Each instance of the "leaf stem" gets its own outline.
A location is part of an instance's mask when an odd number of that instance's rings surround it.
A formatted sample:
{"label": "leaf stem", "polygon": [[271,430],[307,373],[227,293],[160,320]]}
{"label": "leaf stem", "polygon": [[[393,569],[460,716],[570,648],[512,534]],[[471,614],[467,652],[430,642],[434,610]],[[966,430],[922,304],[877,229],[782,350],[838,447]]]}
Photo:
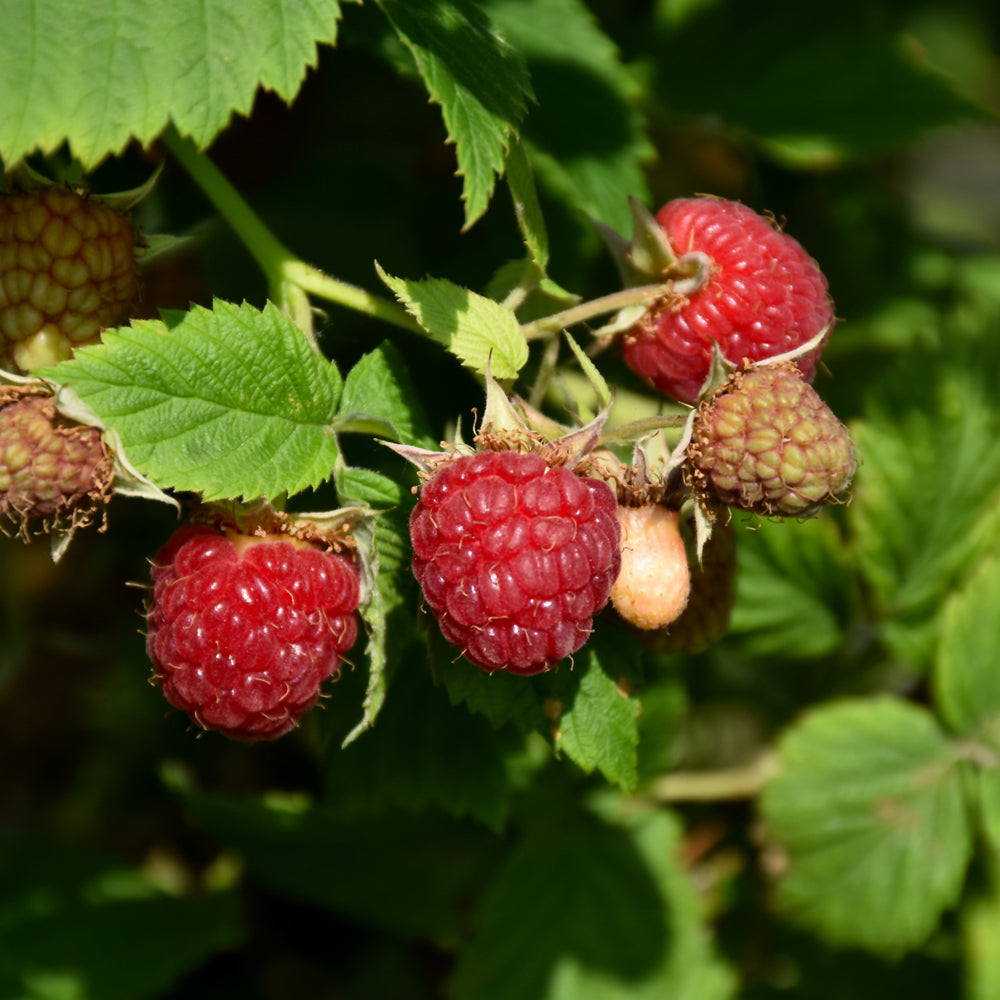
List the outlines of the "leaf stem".
{"label": "leaf stem", "polygon": [[670,293],[672,287],[661,283],[628,288],[580,304],[522,325],[522,330],[528,339],[539,339],[561,330],[595,317],[617,311],[628,306],[641,304]]}
{"label": "leaf stem", "polygon": [[297,259],[285,261],[282,271],[285,277],[304,290],[339,305],[384,321],[408,331],[426,335],[424,330],[404,309],[393,302],[375,295],[366,290],[331,277],[311,265]]}

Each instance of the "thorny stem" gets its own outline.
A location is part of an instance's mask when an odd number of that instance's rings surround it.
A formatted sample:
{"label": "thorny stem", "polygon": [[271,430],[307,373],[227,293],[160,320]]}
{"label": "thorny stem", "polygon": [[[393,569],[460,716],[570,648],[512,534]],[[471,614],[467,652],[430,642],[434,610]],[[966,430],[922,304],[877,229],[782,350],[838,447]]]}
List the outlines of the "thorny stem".
{"label": "thorny stem", "polygon": [[659,284],[629,288],[594,299],[522,325],[522,330],[528,339],[538,339],[546,337],[553,333],[595,317],[617,311],[628,306],[640,304],[669,293],[673,290],[671,286]]}
{"label": "thorny stem", "polygon": [[191,140],[183,137],[171,126],[164,135],[164,142],[219,211],[256,260],[267,280],[269,297],[298,324],[315,348],[309,292],[333,302],[412,331],[420,331],[419,327],[402,308],[390,301],[328,276],[299,259],[281,243],[208,156],[202,154]]}

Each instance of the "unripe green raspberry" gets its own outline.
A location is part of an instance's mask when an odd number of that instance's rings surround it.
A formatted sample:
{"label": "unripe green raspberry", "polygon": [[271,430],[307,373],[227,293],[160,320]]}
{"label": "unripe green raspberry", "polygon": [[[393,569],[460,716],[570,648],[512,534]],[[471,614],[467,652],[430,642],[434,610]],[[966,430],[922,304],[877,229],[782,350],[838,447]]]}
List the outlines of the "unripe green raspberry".
{"label": "unripe green raspberry", "polygon": [[0,514],[10,519],[24,537],[34,528],[81,526],[89,522],[108,499],[113,475],[113,461],[97,428],[73,422],[58,413],[53,397],[41,388],[0,387]]}
{"label": "unripe green raspberry", "polygon": [[710,508],[722,505],[769,516],[811,517],[824,505],[845,495],[857,466],[853,445],[847,430],[792,363],[750,365],[737,371],[724,385],[701,404],[696,415],[685,465],[685,478],[692,490]]}
{"label": "unripe green raspberry", "polygon": [[69,358],[76,347],[98,342],[102,329],[119,325],[126,319],[139,294],[134,257],[135,234],[129,219],[95,198],[89,198],[64,187],[55,186],[0,198],[0,367],[30,371]]}

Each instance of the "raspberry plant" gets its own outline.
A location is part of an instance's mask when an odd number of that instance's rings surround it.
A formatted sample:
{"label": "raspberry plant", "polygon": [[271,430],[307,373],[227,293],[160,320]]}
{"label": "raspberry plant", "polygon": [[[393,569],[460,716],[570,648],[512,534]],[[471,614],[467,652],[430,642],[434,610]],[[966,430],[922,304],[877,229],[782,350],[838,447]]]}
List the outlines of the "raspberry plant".
{"label": "raspberry plant", "polygon": [[[995,389],[1000,293],[994,182],[976,190],[977,170],[995,172],[998,58],[984,41],[1000,27],[992,7],[848,2],[821,34],[790,4],[462,0],[287,3],[13,0],[0,44],[0,319],[4,625],[0,709],[7,767],[0,838],[0,996],[112,997],[291,996],[506,998],[929,996],[994,997],[1000,800],[998,680],[1000,421]],[[645,556],[668,546],[676,601]]]}

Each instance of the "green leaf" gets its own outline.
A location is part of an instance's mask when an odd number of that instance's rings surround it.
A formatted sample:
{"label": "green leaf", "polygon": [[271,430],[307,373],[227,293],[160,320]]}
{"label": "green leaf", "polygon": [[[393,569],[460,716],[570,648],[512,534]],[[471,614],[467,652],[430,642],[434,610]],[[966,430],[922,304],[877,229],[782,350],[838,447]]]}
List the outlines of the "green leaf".
{"label": "green leaf", "polygon": [[520,56],[495,29],[479,7],[466,0],[425,0],[418,4],[397,0],[376,0],[413,57],[433,102],[440,104],[449,138],[456,146],[459,174],[464,178],[465,228],[469,227],[484,213],[494,188],[496,177],[503,169],[507,149],[523,117],[527,100],[532,96],[529,78]]}
{"label": "green leaf", "polygon": [[12,0],[4,5],[4,30],[0,39],[0,154],[8,165],[36,149],[50,154],[66,139],[87,171],[134,139],[143,145],[154,139],[171,120],[200,146],[205,147],[236,113],[247,114],[261,85],[291,102],[309,68],[317,62],[317,43],[334,43],[340,8],[338,0],[315,0],[293,4],[253,4],[251,10],[243,0],[176,0],[169,5],[153,0]]}
{"label": "green leaf", "polygon": [[[803,31],[796,0],[777,0],[758,10],[737,0],[706,4],[676,27],[664,23],[650,62],[655,92],[666,105],[685,114],[718,116],[730,126],[755,138],[778,157],[800,164],[828,164],[841,158],[859,156],[918,139],[928,129],[981,114],[971,103],[958,96],[939,75],[928,72],[905,47],[880,8],[857,0],[838,4],[836,17],[825,17],[822,30]],[[845,67],[844,52],[850,52],[850,67]]]}
{"label": "green leaf", "polygon": [[409,664],[395,673],[389,695],[376,727],[345,750],[335,750],[328,759],[326,796],[340,809],[367,811],[393,805],[416,811],[433,805],[456,817],[470,816],[500,832],[506,819],[509,793],[503,756],[517,744],[493,729],[482,717],[450,704],[447,693],[433,685],[427,672],[414,664],[411,656]]}
{"label": "green leaf", "polygon": [[381,812],[373,816],[346,817],[333,808],[314,807],[310,803],[273,797],[263,800],[241,801],[191,792],[184,794],[184,805],[194,822],[221,843],[240,853],[253,877],[280,894],[402,934],[426,936],[441,942],[456,941],[468,901],[497,864],[498,838],[481,827],[432,813]]}
{"label": "green leaf", "polygon": [[216,893],[193,898],[169,896],[157,888],[143,873],[74,846],[44,840],[34,835],[21,838],[6,836],[0,839],[0,933],[0,995],[31,1000],[52,997],[99,997],[103,1000],[133,1000],[163,996],[172,984],[216,953],[238,946],[246,935],[236,894]]}
{"label": "green leaf", "polygon": [[427,622],[431,669],[436,681],[444,686],[453,705],[466,704],[469,710],[482,715],[497,729],[510,723],[523,731],[534,730],[548,734],[549,722],[544,714],[538,690],[530,678],[515,676],[502,671],[488,673],[456,654],[456,650],[442,638],[435,623]]}
{"label": "green leaf", "polygon": [[[370,541],[373,558],[374,588],[362,610],[368,633],[365,655],[368,671],[368,679],[361,721],[355,725],[343,740],[343,746],[347,746],[373,725],[385,702],[390,666],[390,651],[387,643],[390,613],[407,602],[407,592],[402,583],[401,571],[409,559],[408,540],[405,516],[394,516],[403,499],[401,486],[374,470],[345,467],[337,474],[337,490],[342,502],[364,504],[383,512],[374,520],[373,537]],[[406,647],[407,630],[395,622],[394,639],[391,651],[394,657],[402,656]],[[412,616],[406,616],[405,621],[409,624]]]}
{"label": "green leaf", "polygon": [[520,142],[513,142],[508,152],[506,163],[506,177],[514,204],[516,219],[531,260],[536,265],[541,277],[545,274],[549,258],[549,241],[529,161]]}
{"label": "green leaf", "polygon": [[330,427],[342,386],[336,368],[314,353],[297,327],[270,304],[262,311],[217,301],[211,311],[197,306],[170,328],[162,321],[136,321],[131,327],[105,332],[103,344],[79,350],[73,358],[46,372],[46,377],[70,387],[109,426],[117,431],[131,465],[162,487],[201,493],[205,499],[274,497],[316,486],[330,475],[339,451]]}
{"label": "green leaf", "polygon": [[942,620],[942,629],[935,677],[937,704],[946,721],[960,734],[982,742],[996,752],[1000,752],[1000,619],[996,616],[1000,603],[1000,559],[992,556],[947,604]]}
{"label": "green leaf", "polygon": [[626,195],[649,200],[643,167],[656,153],[646,136],[642,117],[637,108],[641,89],[632,74],[623,66],[619,53],[582,0],[487,0],[484,7],[526,59],[539,103],[530,109],[521,136],[541,183],[575,211],[583,211],[624,233],[632,225]]}
{"label": "green leaf", "polygon": [[683,997],[687,1000],[721,1000],[734,994],[732,977],[714,955],[701,922],[700,901],[675,860],[680,847],[681,825],[670,813],[660,812],[633,818],[623,829],[582,816],[557,829],[527,838],[498,872],[475,915],[473,937],[459,955],[449,994],[455,1000],[658,1000],[665,997]]}
{"label": "green leaf", "polygon": [[991,1000],[1000,993],[1000,874],[997,869],[996,858],[990,858],[985,887],[973,895],[968,903],[963,907],[962,920],[962,935],[964,943],[964,957],[965,989],[962,995],[969,1000]]}
{"label": "green leaf", "polygon": [[391,343],[385,342],[373,351],[363,356],[348,373],[345,379],[335,428],[340,432],[358,427],[367,419],[377,427],[382,426],[381,432],[373,428],[369,433],[379,433],[406,444],[430,448],[435,447],[436,441],[430,433],[422,405],[410,378],[405,359]]}
{"label": "green leaf", "polygon": [[560,669],[558,673],[542,681],[550,714],[555,722],[555,745],[587,773],[598,770],[609,780],[628,790],[634,790],[638,782],[638,731],[639,701],[629,693],[637,670],[638,653],[634,640],[617,630],[608,629],[593,635],[587,645],[574,657],[575,663],[573,670]]}
{"label": "green leaf", "polygon": [[413,280],[392,277],[376,265],[380,276],[408,311],[433,338],[445,346],[468,367],[483,375],[488,364],[495,379],[515,378],[528,359],[527,341],[514,314],[498,303],[444,279],[432,278]]}
{"label": "green leaf", "polygon": [[963,340],[958,332],[949,330],[947,353],[913,350],[894,367],[890,376],[872,386],[864,419],[852,428],[863,462],[848,515],[856,537],[857,556],[878,616],[887,623],[883,634],[897,652],[918,668],[928,667],[944,598],[967,578],[1000,537],[1000,508],[994,500],[1000,491],[1000,411],[996,406],[995,372],[1000,369],[1000,348],[992,319],[973,339]]}
{"label": "green leaf", "polygon": [[795,523],[762,522],[751,531],[738,531],[737,601],[732,613],[729,634],[740,637],[740,646],[753,656],[808,658],[820,657],[833,651],[844,641],[843,629],[850,616],[844,604],[851,587],[851,577],[845,547],[836,523],[824,516],[807,522]]}
{"label": "green leaf", "polygon": [[926,709],[886,697],[879,699],[828,704],[810,714],[788,732],[778,751],[783,769],[765,790],[761,807],[775,837],[789,852],[789,872],[780,887],[780,898],[789,915],[838,945],[860,945],[877,951],[894,952],[917,945],[933,931],[945,909],[959,897],[971,851],[971,831],[955,749]]}

